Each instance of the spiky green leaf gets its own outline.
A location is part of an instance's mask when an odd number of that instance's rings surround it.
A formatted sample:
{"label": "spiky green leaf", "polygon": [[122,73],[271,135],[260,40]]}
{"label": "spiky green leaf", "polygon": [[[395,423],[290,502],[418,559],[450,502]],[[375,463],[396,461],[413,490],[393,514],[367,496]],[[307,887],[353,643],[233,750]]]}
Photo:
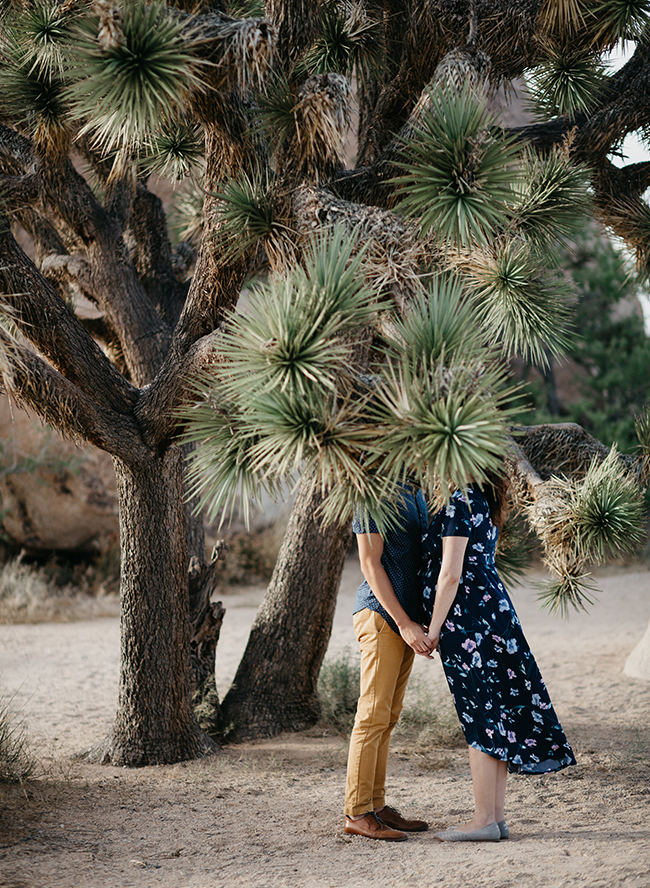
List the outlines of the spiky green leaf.
{"label": "spiky green leaf", "polygon": [[365,7],[359,3],[351,3],[344,6],[333,1],[322,5],[321,9],[319,38],[307,54],[305,61],[306,70],[311,74],[328,73],[339,73],[349,78],[355,71],[360,78],[366,77],[369,72],[379,72],[381,53],[381,30],[378,22],[369,16]]}
{"label": "spiky green leaf", "polygon": [[394,179],[401,199],[398,206],[409,215],[420,218],[422,233],[431,231],[442,240],[458,245],[469,245],[475,242],[483,243],[503,227],[508,219],[513,184],[518,174],[516,160],[519,150],[511,140],[497,134],[495,127],[496,119],[487,113],[485,101],[467,87],[458,93],[442,89],[431,93],[431,104],[421,117],[421,128],[404,141],[399,166],[405,172]]}
{"label": "spiky green leaf", "polygon": [[47,0],[30,4],[25,4],[16,17],[10,19],[11,23],[5,32],[3,42],[5,50],[9,52],[19,64],[41,76],[59,79],[64,76],[66,65],[66,54],[69,48],[74,23],[80,13],[74,7],[63,10],[57,0]]}
{"label": "spiky green leaf", "polygon": [[263,137],[274,153],[283,148],[295,133],[296,125],[295,113],[296,99],[288,80],[282,72],[275,72],[268,77],[264,84],[264,88],[257,97],[257,107],[254,111],[254,131]]}
{"label": "spiky green leaf", "polygon": [[176,119],[164,123],[159,130],[149,135],[141,161],[147,173],[169,178],[173,182],[177,182],[202,166],[204,155],[204,137],[201,128],[183,119]]}
{"label": "spiky green leaf", "polygon": [[424,486],[430,486],[433,478],[440,480],[446,495],[457,486],[465,487],[472,478],[482,480],[488,471],[498,469],[501,457],[507,449],[507,441],[504,375],[503,368],[475,359],[454,361],[448,365],[443,362],[431,365],[425,373],[421,366],[415,369],[406,360],[400,363],[379,389],[369,409],[370,425],[382,430],[368,446],[368,451],[374,461],[376,471],[387,474],[396,479],[406,473],[421,480]]}
{"label": "spiky green leaf", "polygon": [[550,46],[547,51],[547,60],[529,76],[528,85],[531,102],[538,113],[547,117],[562,115],[573,117],[578,113],[588,113],[604,80],[605,70],[594,53],[580,48],[576,48],[569,43]]}
{"label": "spiky green leaf", "polygon": [[242,409],[235,403],[224,400],[215,389],[215,377],[203,375],[194,382],[195,403],[185,405],[179,412],[180,419],[186,423],[185,441],[201,443],[190,455],[188,475],[188,496],[197,498],[201,508],[205,508],[208,521],[215,521],[219,516],[222,523],[233,515],[237,507],[248,525],[251,504],[260,501],[264,492],[277,500],[281,494],[277,475],[257,473],[251,458],[251,451],[259,439]]}
{"label": "spiky green leaf", "polygon": [[591,576],[587,573],[576,574],[568,573],[557,580],[540,586],[537,598],[542,608],[553,613],[558,613],[567,619],[571,609],[578,611],[586,611],[588,605],[593,605],[595,600],[594,595],[596,590]]}
{"label": "spiky green leaf", "polygon": [[516,517],[508,517],[500,529],[495,557],[496,566],[500,576],[508,586],[517,585],[531,566],[532,558],[532,550],[530,534],[524,524]]}
{"label": "spiky green leaf", "polygon": [[475,309],[460,278],[447,275],[437,275],[428,282],[426,289],[419,290],[410,300],[403,314],[394,320],[393,327],[396,337],[392,347],[398,352],[402,353],[414,368],[421,366],[427,369],[434,362],[443,361],[452,362],[462,356],[467,360],[478,351],[484,357],[484,337],[480,328],[475,322]]}
{"label": "spiky green leaf", "polygon": [[562,149],[555,149],[544,155],[539,155],[527,150],[523,156],[522,176],[517,181],[517,197],[513,210],[513,227],[527,238],[547,256],[556,243],[576,234],[583,229],[592,205],[589,189],[588,170],[570,161],[567,152]]}
{"label": "spiky green leaf", "polygon": [[372,293],[365,288],[360,270],[361,255],[353,256],[354,242],[337,232],[333,237],[320,239],[306,252],[304,269],[297,268],[286,280],[272,279],[265,285],[254,289],[246,315],[234,315],[222,346],[223,354],[229,363],[230,377],[227,390],[235,397],[254,391],[271,391],[275,389],[302,397],[309,391],[324,393],[335,390],[338,376],[350,358],[350,342],[345,338],[349,332],[367,322],[376,311]]}
{"label": "spiky green leaf", "polygon": [[214,249],[222,254],[224,260],[229,261],[240,258],[253,248],[258,242],[273,235],[275,231],[275,196],[272,182],[266,173],[260,172],[251,176],[243,171],[238,177],[226,181],[221,191],[215,195],[221,201],[218,212],[220,223],[214,236]]}
{"label": "spiky green leaf", "polygon": [[615,446],[604,461],[592,464],[583,482],[578,488],[572,504],[571,515],[578,550],[591,560],[601,562],[635,550],[645,537],[643,495],[635,480],[627,474],[621,465]]}
{"label": "spiky green leaf", "polygon": [[650,3],[646,0],[604,0],[590,10],[599,24],[596,40],[599,45],[614,45],[619,39],[635,41],[640,40],[650,21]]}
{"label": "spiky green leaf", "polygon": [[188,23],[171,14],[165,3],[136,0],[124,5],[121,26],[123,39],[103,49],[97,39],[99,20],[94,17],[87,18],[80,24],[70,71],[72,82],[69,95],[73,102],[76,117],[85,122],[81,132],[91,132],[95,139],[106,151],[141,143],[148,132],[156,129],[161,119],[173,119],[185,105],[190,90],[201,86],[197,71],[197,62],[192,50],[192,31]]}
{"label": "spiky green leaf", "polygon": [[500,342],[506,355],[522,354],[525,358],[541,365],[547,364],[549,354],[560,354],[566,347],[566,328],[568,321],[567,289],[563,280],[542,267],[539,258],[533,254],[526,243],[504,240],[491,249],[474,253],[466,268],[468,283],[476,302],[477,316],[488,338]]}

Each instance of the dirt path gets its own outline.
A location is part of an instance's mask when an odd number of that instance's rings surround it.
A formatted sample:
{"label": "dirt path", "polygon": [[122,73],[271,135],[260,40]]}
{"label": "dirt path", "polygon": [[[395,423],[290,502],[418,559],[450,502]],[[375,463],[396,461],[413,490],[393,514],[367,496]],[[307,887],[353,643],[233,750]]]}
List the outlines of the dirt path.
{"label": "dirt path", "polygon": [[[72,763],[70,755],[97,741],[110,728],[117,691],[119,621],[113,618],[73,623],[0,626],[0,679],[22,706],[43,775],[22,787],[1,787],[0,838],[0,886],[14,888],[226,888],[303,888],[439,885],[449,888],[620,888],[650,888],[650,787],[647,764],[650,753],[650,685],[622,676],[623,662],[650,620],[650,573],[638,571],[602,576],[600,600],[588,614],[576,615],[566,622],[538,611],[531,584],[514,592],[515,604],[580,764],[557,775],[511,779],[509,790],[510,841],[492,845],[441,845],[430,830],[396,846],[348,837],[341,831],[346,741],[312,732],[230,747],[204,761],[134,771]],[[472,805],[469,773],[464,750],[431,748],[401,734],[395,738],[389,776],[390,801],[410,814],[427,818],[438,828],[461,821]],[[246,589],[224,598],[227,614],[218,653],[217,672],[221,693],[232,679],[262,590]],[[359,568],[352,560],[346,568],[329,652],[355,647],[349,615]],[[449,707],[439,662],[418,661],[412,685],[412,706],[431,694],[441,707]]]}

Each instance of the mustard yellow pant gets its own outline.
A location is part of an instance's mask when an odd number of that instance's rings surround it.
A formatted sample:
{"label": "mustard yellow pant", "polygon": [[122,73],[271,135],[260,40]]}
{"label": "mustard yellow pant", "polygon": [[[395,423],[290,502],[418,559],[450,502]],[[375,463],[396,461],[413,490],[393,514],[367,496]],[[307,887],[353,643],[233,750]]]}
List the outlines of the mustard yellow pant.
{"label": "mustard yellow pant", "polygon": [[346,786],[345,815],[359,815],[385,806],[385,779],[391,731],[397,722],[402,708],[405,690],[414,659],[414,652],[378,613],[365,608],[354,615],[354,630],[360,646],[360,694],[355,721],[350,740]]}

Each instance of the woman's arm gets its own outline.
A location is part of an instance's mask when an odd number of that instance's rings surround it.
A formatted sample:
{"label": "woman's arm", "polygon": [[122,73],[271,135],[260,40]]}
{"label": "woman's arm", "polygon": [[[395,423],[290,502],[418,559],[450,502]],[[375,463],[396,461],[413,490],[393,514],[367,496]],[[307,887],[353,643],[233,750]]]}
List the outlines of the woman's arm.
{"label": "woman's arm", "polygon": [[463,567],[465,553],[469,537],[449,536],[442,539],[442,561],[436,591],[434,608],[428,632],[428,637],[434,651],[438,646],[441,628],[448,614],[457,593]]}
{"label": "woman's arm", "polygon": [[356,534],[358,547],[361,570],[373,593],[379,602],[395,622],[404,641],[417,653],[426,656],[432,650],[432,646],[422,626],[411,620],[397,598],[389,578],[381,562],[384,545],[382,535],[374,533]]}

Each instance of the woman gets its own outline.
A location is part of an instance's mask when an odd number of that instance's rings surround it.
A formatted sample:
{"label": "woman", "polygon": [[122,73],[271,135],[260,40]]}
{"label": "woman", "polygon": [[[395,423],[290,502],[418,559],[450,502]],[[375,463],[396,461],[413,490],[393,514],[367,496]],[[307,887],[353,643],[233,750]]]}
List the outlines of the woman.
{"label": "woman", "polygon": [[474,816],[468,823],[435,834],[441,841],[496,841],[509,837],[504,812],[507,773],[536,774],[558,770],[576,762],[553,709],[543,681],[509,597],[496,571],[494,556],[498,533],[506,508],[507,477],[493,476],[481,486],[473,484],[464,495],[457,489],[446,506],[436,514],[424,539],[424,602],[429,621],[428,637],[439,652],[468,747],[475,802]]}

